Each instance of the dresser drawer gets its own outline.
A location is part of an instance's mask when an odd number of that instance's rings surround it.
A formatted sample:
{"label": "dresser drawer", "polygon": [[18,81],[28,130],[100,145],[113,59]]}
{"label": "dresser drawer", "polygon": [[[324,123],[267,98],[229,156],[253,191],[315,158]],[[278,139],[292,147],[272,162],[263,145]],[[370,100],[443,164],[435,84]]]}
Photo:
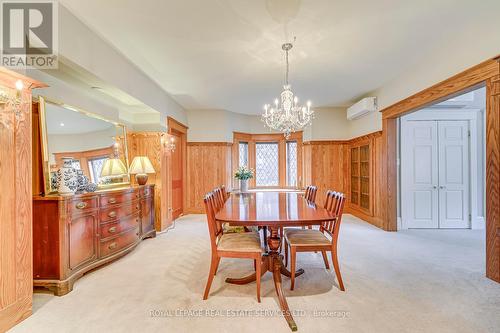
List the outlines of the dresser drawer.
{"label": "dresser drawer", "polygon": [[115,236],[127,230],[134,228],[138,228],[140,224],[140,216],[138,213],[136,214],[121,218],[119,221],[105,224],[100,226],[100,238],[103,239]]}
{"label": "dresser drawer", "polygon": [[123,233],[114,238],[108,239],[110,240],[101,241],[100,246],[100,257],[105,257],[121,250],[139,241],[139,228],[135,228],[131,230]]}
{"label": "dresser drawer", "polygon": [[78,213],[98,208],[98,202],[97,197],[92,197],[88,198],[78,198],[80,199],[73,200],[69,203],[70,209],[72,214],[78,214]]}
{"label": "dresser drawer", "polygon": [[100,198],[100,206],[102,207],[106,207],[112,205],[130,202],[138,199],[140,196],[139,190],[134,190],[126,193],[117,193],[115,194],[111,193],[104,195],[103,194]]}
{"label": "dresser drawer", "polygon": [[103,223],[114,220],[118,220],[122,218],[139,212],[140,207],[139,201],[129,204],[125,204],[120,206],[116,206],[107,208],[100,209],[100,222]]}

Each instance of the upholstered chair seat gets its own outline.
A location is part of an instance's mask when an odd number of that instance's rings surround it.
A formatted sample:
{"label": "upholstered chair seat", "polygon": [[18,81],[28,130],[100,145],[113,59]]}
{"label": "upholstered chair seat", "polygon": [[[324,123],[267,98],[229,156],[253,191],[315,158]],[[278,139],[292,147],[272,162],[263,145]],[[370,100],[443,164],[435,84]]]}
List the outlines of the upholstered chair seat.
{"label": "upholstered chair seat", "polygon": [[259,234],[255,232],[245,232],[243,233],[235,233],[223,234],[219,240],[217,246],[217,250],[222,251],[249,252],[257,252],[261,253],[263,251]]}
{"label": "upholstered chair seat", "polygon": [[315,244],[322,245],[330,245],[331,241],[323,232],[314,229],[310,230],[309,229],[305,230],[301,229],[285,229],[284,233],[287,243],[293,246],[300,246],[317,245]]}

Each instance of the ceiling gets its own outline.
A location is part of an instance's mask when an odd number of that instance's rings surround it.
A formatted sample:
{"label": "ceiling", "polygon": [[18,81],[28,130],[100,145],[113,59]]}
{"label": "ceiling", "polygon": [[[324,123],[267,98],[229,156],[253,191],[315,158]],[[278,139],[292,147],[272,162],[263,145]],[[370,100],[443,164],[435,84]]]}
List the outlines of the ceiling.
{"label": "ceiling", "polygon": [[47,102],[45,105],[47,132],[50,135],[68,135],[88,133],[106,130],[116,126],[112,123],[96,118],[90,117],[81,113],[64,108]]}
{"label": "ceiling", "polygon": [[160,1],[148,0],[60,0],[63,4],[92,29],[115,47],[155,81],[186,109],[220,109],[249,114],[260,114],[265,103],[271,103],[281,90],[284,68],[281,43],[297,38],[290,55],[291,68],[290,79],[294,92],[301,98],[311,100],[316,107],[351,105],[359,98],[400,76],[436,49],[444,47],[448,41],[459,39],[462,32],[489,19],[484,15],[493,15],[492,6],[499,7],[497,0],[470,1],[464,0],[350,0],[164,0]]}

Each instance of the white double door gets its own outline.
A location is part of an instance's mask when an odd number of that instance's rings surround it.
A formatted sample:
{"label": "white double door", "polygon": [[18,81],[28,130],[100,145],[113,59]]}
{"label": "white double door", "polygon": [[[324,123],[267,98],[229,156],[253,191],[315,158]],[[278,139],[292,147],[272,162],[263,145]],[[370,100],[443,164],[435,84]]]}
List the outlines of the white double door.
{"label": "white double door", "polygon": [[402,222],[404,228],[470,228],[470,215],[469,194],[470,188],[469,165],[469,121],[451,121],[438,120],[434,121],[403,121],[401,128],[401,201]]}

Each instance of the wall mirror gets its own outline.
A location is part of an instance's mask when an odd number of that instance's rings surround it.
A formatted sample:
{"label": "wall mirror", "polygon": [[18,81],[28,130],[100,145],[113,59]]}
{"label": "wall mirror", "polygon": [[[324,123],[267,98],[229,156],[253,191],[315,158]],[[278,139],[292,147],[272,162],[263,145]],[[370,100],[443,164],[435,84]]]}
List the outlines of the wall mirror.
{"label": "wall mirror", "polygon": [[[68,166],[68,161],[78,174],[80,180],[82,175],[86,177],[86,182],[95,184],[94,188],[100,190],[129,185],[130,183],[128,165],[127,135],[125,126],[84,110],[39,96],[40,107],[43,165],[45,193],[57,193],[57,172],[63,165],[65,161]],[[75,192],[83,191],[80,186]],[[117,163],[123,167],[116,167]]]}

